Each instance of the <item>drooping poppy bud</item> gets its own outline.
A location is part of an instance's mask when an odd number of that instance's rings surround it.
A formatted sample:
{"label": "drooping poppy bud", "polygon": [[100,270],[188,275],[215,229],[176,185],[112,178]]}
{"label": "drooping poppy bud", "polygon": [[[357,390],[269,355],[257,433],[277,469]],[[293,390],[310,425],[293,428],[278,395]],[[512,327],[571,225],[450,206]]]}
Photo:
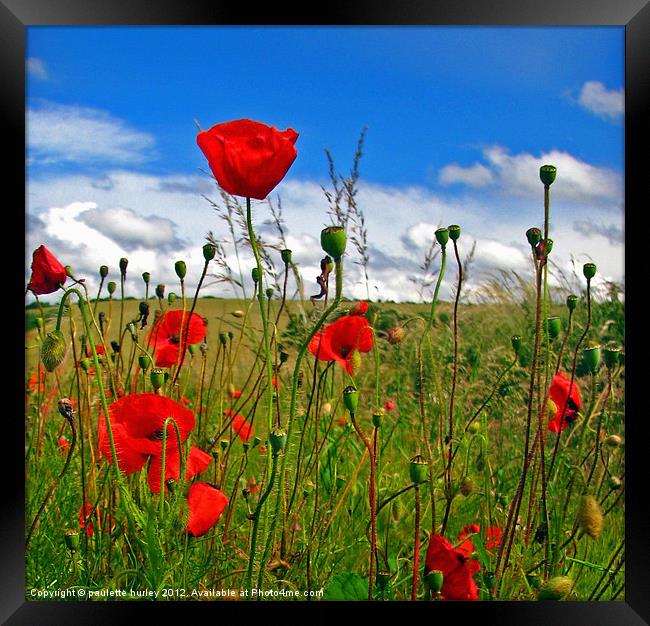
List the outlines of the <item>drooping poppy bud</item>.
{"label": "drooping poppy bud", "polygon": [[347,238],[344,226],[332,226],[326,228],[321,231],[321,246],[324,251],[335,260],[340,259],[345,251],[347,242]]}
{"label": "drooping poppy bud", "polygon": [[388,331],[387,338],[388,342],[394,345],[401,343],[404,338],[406,333],[405,329],[401,326],[397,326]]}
{"label": "drooping poppy bud", "polygon": [[556,177],[557,171],[556,167],[552,165],[544,165],[540,167],[540,179],[545,187],[549,187],[554,181]]}
{"label": "drooping poppy bud", "polygon": [[59,330],[54,330],[45,337],[41,346],[41,360],[45,368],[49,373],[55,370],[62,362],[66,355],[67,347],[63,333]]}

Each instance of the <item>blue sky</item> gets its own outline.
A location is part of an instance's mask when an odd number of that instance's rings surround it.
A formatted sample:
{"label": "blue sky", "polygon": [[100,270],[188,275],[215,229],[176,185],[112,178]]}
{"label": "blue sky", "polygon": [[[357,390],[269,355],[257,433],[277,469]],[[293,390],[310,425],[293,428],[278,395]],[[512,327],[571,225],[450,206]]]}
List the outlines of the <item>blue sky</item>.
{"label": "blue sky", "polygon": [[[196,144],[195,117],[204,129],[226,120],[246,117],[299,132],[298,159],[274,193],[281,196],[293,247],[304,253],[303,268],[308,278],[319,263],[313,243],[329,216],[320,185],[327,185],[326,146],[333,154],[339,171],[348,173],[360,130],[368,127],[361,167],[361,198],[371,241],[372,294],[417,300],[413,280],[436,226],[457,221],[463,226],[467,244],[477,243],[474,289],[497,266],[515,270],[527,267],[524,231],[541,220],[541,187],[535,170],[550,158],[558,168],[552,225],[559,265],[569,269],[571,256],[595,260],[607,279],[623,281],[623,153],[624,28],[618,27],[553,28],[367,27],[166,27],[29,27],[27,38],[27,79],[28,247],[43,244],[73,260],[69,264],[95,275],[100,253],[132,257],[137,265],[165,263],[172,268],[178,254],[195,257],[209,228],[222,235],[223,227],[200,194],[218,195],[199,171],[206,163]],[[367,289],[358,276],[350,276],[350,292],[360,298]],[[156,234],[146,231],[146,217],[157,219]],[[269,213],[260,205],[255,218],[261,223]],[[160,281],[173,279],[166,265]]]}

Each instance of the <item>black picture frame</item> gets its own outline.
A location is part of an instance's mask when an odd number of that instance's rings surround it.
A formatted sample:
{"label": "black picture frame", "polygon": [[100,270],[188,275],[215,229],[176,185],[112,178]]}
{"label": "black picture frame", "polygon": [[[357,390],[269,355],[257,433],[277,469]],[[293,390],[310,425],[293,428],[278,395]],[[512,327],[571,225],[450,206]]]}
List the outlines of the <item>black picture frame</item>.
{"label": "black picture frame", "polygon": [[[15,200],[5,210],[13,215],[25,201],[24,175],[25,113],[25,29],[37,25],[229,25],[250,24],[273,25],[540,25],[559,26],[624,25],[626,66],[625,105],[625,198],[627,230],[625,259],[628,272],[626,294],[626,324],[632,340],[626,342],[626,442],[626,586],[624,602],[523,602],[439,603],[387,603],[361,607],[362,611],[380,606],[382,611],[411,611],[442,624],[461,616],[482,624],[544,624],[634,625],[650,623],[650,522],[645,514],[644,501],[648,500],[644,403],[643,390],[645,337],[642,333],[645,322],[640,295],[646,264],[639,216],[646,210],[648,174],[646,170],[647,116],[650,111],[650,7],[647,0],[543,0],[504,0],[496,4],[479,0],[445,1],[407,0],[392,3],[328,2],[310,14],[307,5],[289,8],[270,3],[260,9],[235,3],[165,0],[149,3],[133,0],[115,0],[91,3],[83,0],[0,0],[0,60],[4,79],[0,94],[6,159],[2,172],[6,202],[8,189]],[[24,388],[23,372],[15,368],[4,375],[10,401],[5,403],[1,484],[3,510],[0,519],[0,621],[9,624],[111,623],[125,611],[130,619],[155,620],[162,603],[25,602],[24,577],[24,475],[16,469],[22,467],[24,442],[22,394],[12,392]],[[255,610],[260,618],[275,619],[315,609],[342,615],[350,610],[335,603],[273,603],[229,603],[241,619],[248,619],[248,610]],[[19,247],[20,237],[10,235],[13,220],[9,220],[3,246],[5,285],[12,295],[24,290],[23,273],[10,271],[13,259],[24,257],[24,249],[8,253],[7,243]],[[164,603],[165,613],[205,611],[207,619],[223,619],[224,603]],[[10,306],[4,311],[6,328],[20,328],[24,321],[22,305]],[[24,346],[16,345],[14,354],[20,354]]]}

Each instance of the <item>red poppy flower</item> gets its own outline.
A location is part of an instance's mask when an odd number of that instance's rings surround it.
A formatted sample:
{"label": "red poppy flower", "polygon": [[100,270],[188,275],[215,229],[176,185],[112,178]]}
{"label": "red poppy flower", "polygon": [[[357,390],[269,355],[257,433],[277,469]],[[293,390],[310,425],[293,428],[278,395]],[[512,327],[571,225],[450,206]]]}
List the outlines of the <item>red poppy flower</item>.
{"label": "red poppy flower", "polygon": [[440,570],[443,574],[443,583],[441,591],[442,600],[478,600],[478,591],[472,576],[481,568],[476,560],[467,558],[466,552],[452,546],[446,538],[432,533],[426,556],[425,563],[425,574],[433,570]]}
{"label": "red poppy flower", "polygon": [[234,195],[264,200],[284,177],[298,154],[294,145],[299,135],[291,128],[283,131],[249,119],[242,119],[215,125],[209,131],[201,131],[197,137],[197,143],[206,157],[210,167],[219,185],[227,192]]}
{"label": "red poppy flower", "polygon": [[[97,355],[101,355],[105,354],[104,346],[102,344],[98,344],[95,347]],[[93,353],[92,348],[88,347],[86,352],[87,356],[88,357],[92,357]]]}
{"label": "red poppy flower", "polygon": [[[192,446],[186,460],[186,466],[185,479],[190,480],[197,475],[206,470],[212,459],[210,455],[196,447]],[[174,446],[167,448],[165,463],[165,480],[173,479],[178,480],[180,476],[180,460],[178,448],[175,435],[173,435]],[[162,464],[162,455],[152,456],[148,474],[148,482],[150,490],[154,493],[160,493],[160,483]]]}
{"label": "red poppy flower", "polygon": [[392,411],[394,408],[395,410],[396,405],[393,401],[389,400],[385,403],[384,407],[386,411]]}
{"label": "red poppy flower", "polygon": [[241,397],[242,393],[242,391],[237,389],[235,389],[232,395],[233,399],[238,399]]}
{"label": "red poppy flower", "polygon": [[320,360],[330,361],[335,360],[340,363],[349,374],[353,376],[353,359],[355,352],[368,352],[372,350],[374,338],[372,330],[366,318],[354,314],[341,317],[313,337],[309,344],[310,351]]}
{"label": "red poppy flower", "polygon": [[66,283],[67,275],[65,268],[51,252],[43,245],[42,245],[33,252],[33,259],[31,267],[32,273],[30,281],[27,286],[34,294],[41,295],[52,293],[58,290],[62,284]]}
{"label": "red poppy flower", "polygon": [[342,427],[346,426],[347,422],[346,421],[345,416],[341,416],[336,422],[336,425],[340,427]]}
{"label": "red poppy flower", "polygon": [[575,382],[571,386],[571,381],[562,374],[555,374],[549,391],[551,399],[557,407],[556,415],[549,422],[547,427],[550,432],[559,432],[567,427],[567,425],[575,420],[581,404],[578,387]]}
{"label": "red poppy flower", "polygon": [[[486,529],[484,547],[488,550],[490,550],[498,547],[501,543],[502,531],[498,526],[491,526]],[[458,539],[461,540],[470,535],[480,533],[480,527],[476,523],[465,526],[459,535]],[[470,537],[460,544],[457,549],[461,550],[469,557],[475,550],[475,549]]]}
{"label": "red poppy flower", "polygon": [[[94,532],[94,528],[93,524],[90,520],[95,513],[91,504],[87,503],[84,510],[83,505],[79,510],[78,515],[79,523],[79,527],[81,530],[85,530],[85,534],[90,537]],[[88,518],[88,522],[86,526],[86,518]]]}
{"label": "red poppy flower", "polygon": [[188,345],[196,344],[204,339],[207,329],[205,321],[200,315],[193,313],[190,318],[188,311],[174,310],[166,312],[155,324],[150,335],[155,351],[155,363],[157,367],[170,367],[176,364],[178,360],[181,341],[185,340],[185,333],[189,323],[189,329],[187,337]]}
{"label": "red poppy flower", "polygon": [[351,307],[349,311],[349,315],[358,316],[364,315],[368,309],[368,302],[362,301],[356,304],[352,307]]}
{"label": "red poppy flower", "polygon": [[[174,418],[178,427],[181,441],[185,440],[195,424],[194,414],[180,404],[166,397],[151,393],[126,395],[109,406],[109,415],[118,459],[119,469],[126,474],[134,473],[143,467],[150,456],[160,455],[162,448],[162,431],[165,420],[169,417]],[[111,449],[104,415],[100,415],[98,428],[100,453],[112,463]],[[167,430],[167,455],[173,454],[172,450],[178,445],[173,425],[169,423]]]}
{"label": "red poppy flower", "polygon": [[497,526],[491,526],[486,531],[486,537],[485,548],[489,550],[494,549],[500,546],[502,538],[502,530]]}
{"label": "red poppy flower", "polygon": [[70,443],[69,442],[66,438],[65,436],[60,436],[58,439],[58,443],[60,451],[64,454],[68,454],[67,453],[70,447]]}
{"label": "red poppy flower", "polygon": [[225,509],[228,503],[228,497],[215,487],[203,482],[198,482],[193,484],[190,488],[187,499],[189,510],[189,516],[186,531],[190,536],[198,537],[206,533],[217,521]]}
{"label": "red poppy flower", "polygon": [[246,487],[250,494],[253,494],[260,490],[260,486],[256,484],[256,480],[254,476],[251,476],[251,477],[248,482]]}
{"label": "red poppy flower", "polygon": [[44,367],[39,363],[38,371],[31,375],[27,383],[28,391],[34,391],[38,388],[38,392],[41,393],[44,391],[45,385],[46,371]]}
{"label": "red poppy flower", "polygon": [[183,396],[180,399],[181,402],[187,406],[191,404],[191,402],[187,397]]}
{"label": "red poppy flower", "polygon": [[250,438],[254,436],[254,430],[251,424],[241,415],[238,414],[234,416],[232,423],[232,428],[239,436],[244,443],[248,442]]}

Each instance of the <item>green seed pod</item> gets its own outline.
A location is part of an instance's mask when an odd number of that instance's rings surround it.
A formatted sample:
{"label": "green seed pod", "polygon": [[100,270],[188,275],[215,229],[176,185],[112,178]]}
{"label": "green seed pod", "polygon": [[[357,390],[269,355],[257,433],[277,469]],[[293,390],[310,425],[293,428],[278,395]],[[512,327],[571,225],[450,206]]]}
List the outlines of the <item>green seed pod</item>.
{"label": "green seed pod", "polygon": [[282,260],[285,265],[289,265],[291,263],[292,257],[292,251],[289,249],[283,249],[281,252],[281,258]]}
{"label": "green seed pod", "polygon": [[332,226],[326,228],[321,231],[321,246],[324,251],[335,260],[340,259],[345,251],[347,242],[347,238],[345,228],[341,226]]}
{"label": "green seed pod", "polygon": [[164,297],[165,289],[165,285],[163,284],[158,284],[156,287],[155,291],[156,295],[160,300]]}
{"label": "green seed pod", "polygon": [[380,407],[374,410],[372,417],[372,421],[373,425],[377,428],[381,427],[384,415],[384,409]]}
{"label": "green seed pod", "polygon": [[191,356],[194,356],[196,353],[198,348],[197,344],[190,344],[188,347],[188,351]]}
{"label": "green seed pod", "polygon": [[170,292],[167,298],[169,306],[170,305],[175,301],[177,297],[175,293],[174,292]]}
{"label": "green seed pod", "polygon": [[594,346],[583,349],[583,361],[591,373],[594,374],[597,370],[600,363],[601,353],[600,346]]}
{"label": "green seed pod", "polygon": [[554,181],[556,177],[557,171],[556,167],[552,165],[544,165],[540,167],[540,179],[545,187],[549,187]]}
{"label": "green seed pod", "polygon": [[551,317],[546,320],[546,326],[550,339],[556,339],[560,334],[562,327],[561,321],[560,317]]}
{"label": "green seed pod", "polygon": [[463,496],[467,497],[473,492],[474,488],[473,480],[469,476],[465,476],[461,481],[460,486],[460,491]]}
{"label": "green seed pod", "polygon": [[448,228],[450,240],[451,238],[454,242],[458,240],[461,234],[461,227],[458,225],[450,225]]}
{"label": "green seed pod", "polygon": [[449,240],[449,230],[443,227],[435,230],[435,235],[436,239],[440,245],[444,248],[447,244]]}
{"label": "green seed pod", "polygon": [[226,333],[220,332],[218,336],[219,338],[219,340],[223,347],[225,347],[227,344],[227,337]]}
{"label": "green seed pod", "polygon": [[526,232],[526,236],[529,243],[533,248],[538,244],[541,239],[542,234],[540,229],[535,227],[531,227]]}
{"label": "green seed pod", "polygon": [[614,449],[620,447],[622,443],[622,438],[618,435],[613,434],[607,437],[604,442],[609,448]]}
{"label": "green seed pod", "polygon": [[443,572],[439,570],[432,570],[426,574],[426,581],[432,591],[436,593],[440,592],[442,588],[444,580]]}
{"label": "green seed pod", "polygon": [[41,360],[45,368],[49,372],[54,371],[62,362],[66,354],[67,348],[66,342],[63,333],[59,330],[55,330],[47,334],[41,346]]}
{"label": "green seed pod", "polygon": [[619,478],[615,476],[611,476],[609,479],[608,484],[611,490],[617,490],[621,488],[622,483],[620,479],[621,478]]}
{"label": "green seed pod", "polygon": [[567,308],[571,311],[576,309],[578,301],[578,296],[572,294],[567,297],[566,304]]}
{"label": "green seed pod", "polygon": [[103,266],[100,266],[99,271],[100,276],[103,280],[107,276],[109,272],[109,268],[105,265],[101,265]]}
{"label": "green seed pod", "polygon": [[610,346],[605,347],[603,352],[604,356],[605,363],[608,369],[614,369],[620,362],[621,352],[621,348],[616,346],[608,345]]}
{"label": "green seed pod", "polygon": [[257,267],[253,267],[255,268],[252,268],[251,273],[252,279],[254,283],[258,283],[259,281],[259,271]]}
{"label": "green seed pod", "polygon": [[165,372],[160,368],[153,368],[150,374],[150,381],[154,389],[155,390],[159,390],[163,385],[165,381]]}
{"label": "green seed pod", "polygon": [[413,484],[420,484],[425,482],[428,478],[428,463],[421,455],[417,455],[412,458],[409,464],[409,475]]}
{"label": "green seed pod", "polygon": [[231,343],[234,338],[234,333],[232,331],[228,331],[228,337]]}
{"label": "green seed pod", "polygon": [[180,260],[175,262],[175,272],[178,277],[181,281],[185,278],[187,270],[186,263],[182,260]]}
{"label": "green seed pod", "polygon": [[140,368],[144,373],[148,369],[150,362],[149,358],[148,357],[144,355],[140,355],[138,358],[138,363]]}
{"label": "green seed pod", "polygon": [[359,397],[358,390],[353,386],[351,385],[346,387],[343,391],[343,396],[344,404],[346,408],[349,412],[353,414],[357,411],[359,401]]}
{"label": "green seed pod", "polygon": [[571,592],[573,585],[573,581],[569,577],[563,576],[557,576],[547,581],[541,588],[538,595],[538,600],[542,600],[558,601],[563,599]]}
{"label": "green seed pod", "polygon": [[150,282],[150,273],[148,272],[143,272],[142,277],[145,284],[148,285]]}
{"label": "green seed pod", "polygon": [[64,534],[64,541],[68,550],[73,554],[79,549],[79,534],[76,530],[72,529],[67,529]]}
{"label": "green seed pod", "polygon": [[522,338],[518,335],[514,335],[511,337],[511,341],[512,347],[516,355],[518,354],[521,348],[522,342]]}
{"label": "green seed pod", "polygon": [[202,248],[203,252],[204,260],[208,262],[215,258],[216,252],[216,246],[210,243],[206,243]]}
{"label": "green seed pod", "polygon": [[125,277],[128,264],[128,259],[124,258],[120,258],[119,265],[121,276]]}
{"label": "green seed pod", "polygon": [[589,280],[593,278],[596,275],[597,269],[596,265],[593,263],[586,263],[583,267],[583,273],[585,277]]}
{"label": "green seed pod", "polygon": [[376,586],[380,591],[384,591],[387,587],[389,582],[392,575],[390,571],[384,570],[378,570],[376,578]]}
{"label": "green seed pod", "polygon": [[273,296],[274,292],[274,290],[272,287],[268,287],[265,291],[265,292],[267,299],[267,300],[271,300]]}
{"label": "green seed pod", "polygon": [[136,338],[136,330],[135,325],[131,322],[130,322],[126,325],[126,329],[132,337]]}
{"label": "green seed pod", "polygon": [[604,517],[599,503],[592,495],[583,495],[581,499],[580,505],[577,516],[578,525],[582,531],[593,539],[598,539],[602,533],[604,522]]}
{"label": "green seed pod", "polygon": [[113,294],[116,290],[117,285],[116,284],[114,281],[110,281],[107,285],[107,290],[109,294],[109,295],[113,295]]}
{"label": "green seed pod", "polygon": [[277,455],[284,451],[286,445],[287,437],[287,433],[284,429],[280,428],[275,428],[269,435],[269,440],[273,454],[273,455]]}

